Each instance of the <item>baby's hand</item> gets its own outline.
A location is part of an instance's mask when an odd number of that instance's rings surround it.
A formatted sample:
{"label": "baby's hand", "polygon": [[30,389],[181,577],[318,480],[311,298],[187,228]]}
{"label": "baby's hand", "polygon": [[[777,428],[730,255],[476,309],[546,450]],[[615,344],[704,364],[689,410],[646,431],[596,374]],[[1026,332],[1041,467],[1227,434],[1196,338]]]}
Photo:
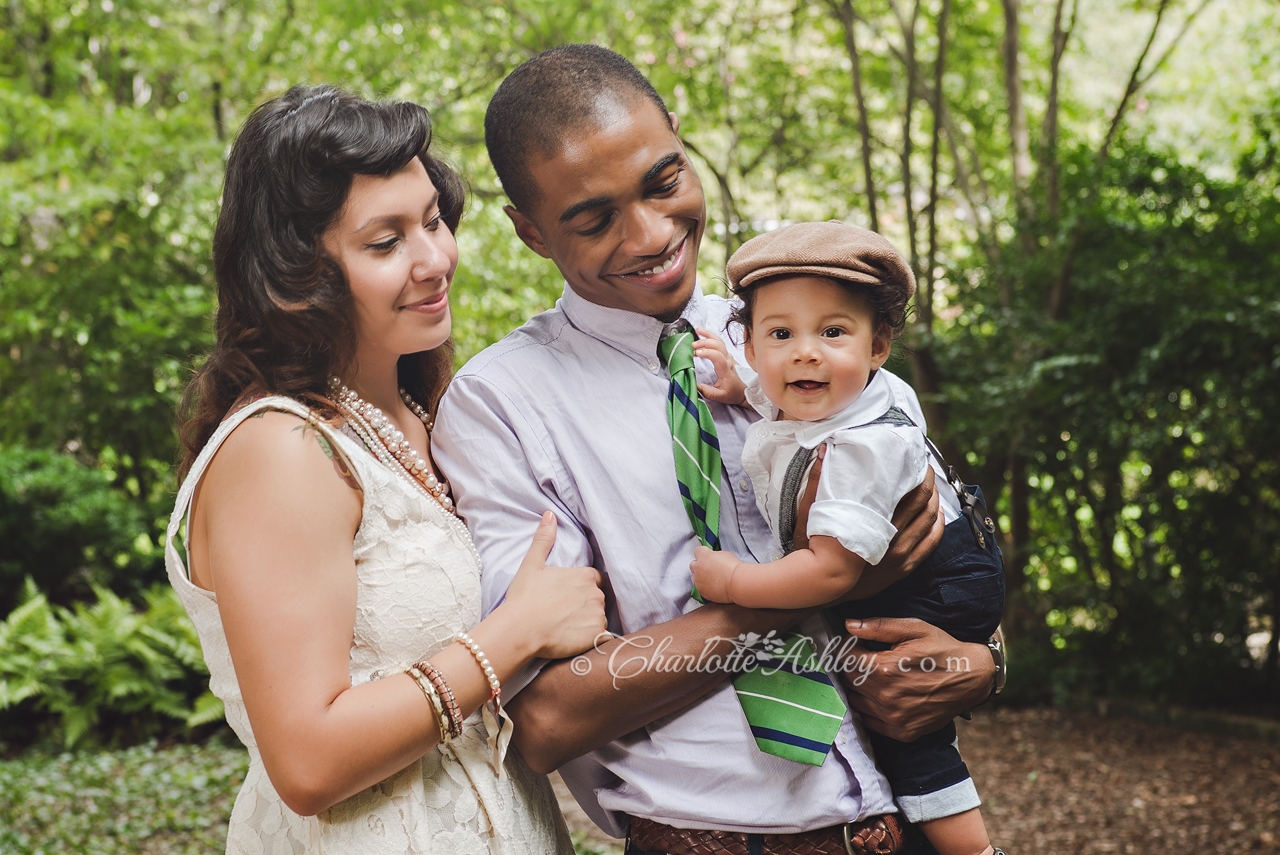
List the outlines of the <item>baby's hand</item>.
{"label": "baby's hand", "polygon": [[734,554],[722,551],[715,551],[705,546],[695,547],[694,558],[690,566],[698,593],[709,602],[732,603],[729,591],[733,572],[741,562]]}
{"label": "baby's hand", "polygon": [[705,329],[697,329],[696,332],[703,337],[693,343],[694,356],[710,360],[718,376],[715,385],[699,383],[698,390],[705,399],[731,405],[746,406],[745,385],[735,370],[735,363],[722,339],[713,332]]}

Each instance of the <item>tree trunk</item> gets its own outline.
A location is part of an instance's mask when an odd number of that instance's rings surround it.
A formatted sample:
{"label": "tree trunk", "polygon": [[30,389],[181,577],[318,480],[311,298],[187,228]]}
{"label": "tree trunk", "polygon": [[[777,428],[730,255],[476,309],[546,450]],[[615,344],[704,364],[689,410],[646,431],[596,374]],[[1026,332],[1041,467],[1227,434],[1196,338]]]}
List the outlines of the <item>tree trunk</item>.
{"label": "tree trunk", "polygon": [[1027,627],[1032,617],[1024,599],[1022,590],[1026,576],[1025,571],[1029,546],[1029,491],[1027,482],[1026,459],[1020,448],[1020,442],[1015,439],[1012,445],[1008,466],[1009,478],[1009,529],[1006,548],[1003,555],[1006,581],[1006,600],[1005,613],[1007,624],[1005,628],[1013,635],[1021,634]]}
{"label": "tree trunk", "polygon": [[911,160],[913,146],[911,133],[914,103],[916,99],[916,83],[918,71],[915,48],[915,34],[921,3],[916,0],[909,23],[903,20],[904,52],[907,76],[902,128],[902,142],[900,156],[906,221],[907,225],[910,266],[918,281],[921,275],[917,235],[916,213],[914,208]]}
{"label": "tree trunk", "polygon": [[937,224],[936,217],[939,194],[938,181],[942,121],[945,104],[942,85],[944,76],[947,42],[947,24],[951,0],[942,0],[938,21],[938,48],[934,71],[933,123],[930,156],[930,183],[928,209],[928,253],[921,294],[917,296],[916,304],[920,324],[923,328],[926,336],[932,336],[935,275],[937,260]]}
{"label": "tree trunk", "polygon": [[1061,61],[1074,26],[1078,2],[1073,2],[1069,25],[1063,26],[1065,0],[1056,0],[1052,42],[1053,49],[1050,68],[1050,82],[1044,124],[1044,140],[1042,160],[1042,172],[1045,177],[1046,199],[1046,213],[1051,224],[1055,224],[1060,214],[1060,166],[1058,156],[1058,138],[1059,100]]}
{"label": "tree trunk", "polygon": [[856,42],[854,25],[856,17],[851,0],[842,0],[838,3],[833,0],[829,0],[832,12],[843,28],[846,50],[851,63],[851,77],[858,114],[858,127],[861,143],[865,188],[871,231],[879,231],[875,185],[872,167],[871,140],[868,115],[863,91],[858,48]]}
{"label": "tree trunk", "polygon": [[1027,219],[1030,213],[1027,190],[1032,166],[1025,108],[1020,80],[1020,61],[1019,0],[1003,0],[1005,27],[1003,45],[1005,80],[1012,164],[1013,185],[1016,208],[1020,218]]}

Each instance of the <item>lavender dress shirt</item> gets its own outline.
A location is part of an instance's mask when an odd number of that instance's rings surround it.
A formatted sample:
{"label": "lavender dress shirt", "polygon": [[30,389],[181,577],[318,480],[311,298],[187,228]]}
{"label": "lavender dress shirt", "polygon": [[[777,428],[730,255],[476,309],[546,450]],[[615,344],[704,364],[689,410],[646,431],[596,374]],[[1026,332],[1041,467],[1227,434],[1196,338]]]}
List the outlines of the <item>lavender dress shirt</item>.
{"label": "lavender dress shirt", "polygon": [[[559,302],[468,362],[455,377],[440,406],[431,446],[482,557],[484,608],[488,613],[507,591],[544,510],[554,510],[560,523],[549,563],[560,566],[590,565],[600,570],[607,581],[610,630],[630,634],[700,607],[691,597],[689,564],[697,542],[679,495],[666,410],[668,376],[656,353],[665,325],[652,317],[593,304],[567,287]],[[628,813],[685,828],[784,833],[809,830],[896,810],[888,783],[875,767],[860,719],[847,714],[829,758],[820,768],[768,755],[758,750],[729,681],[689,706],[565,765],[560,772],[584,810],[609,834],[625,836]],[[758,416],[748,409],[710,403],[722,449],[720,537],[724,548],[748,560],[767,561],[779,556],[779,548],[759,510],[740,457],[747,431]],[[696,290],[683,314],[695,327],[725,330],[732,303]],[[715,382],[711,363],[698,359],[695,368],[699,382]],[[914,394],[910,394],[907,411],[924,424]],[[804,630],[817,638],[823,628],[818,620]]]}

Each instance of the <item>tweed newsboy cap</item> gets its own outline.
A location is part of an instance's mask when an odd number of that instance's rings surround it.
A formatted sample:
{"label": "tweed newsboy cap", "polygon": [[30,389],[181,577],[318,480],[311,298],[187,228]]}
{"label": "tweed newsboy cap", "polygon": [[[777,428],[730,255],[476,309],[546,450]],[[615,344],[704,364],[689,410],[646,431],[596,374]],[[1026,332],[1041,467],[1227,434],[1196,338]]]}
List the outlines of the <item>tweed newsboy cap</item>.
{"label": "tweed newsboy cap", "polygon": [[789,225],[758,236],[746,242],[733,254],[726,267],[731,290],[737,292],[765,278],[788,274],[811,274],[893,289],[900,292],[903,306],[914,293],[916,285],[910,267],[887,239],[875,232],[833,220],[826,222],[811,222]]}

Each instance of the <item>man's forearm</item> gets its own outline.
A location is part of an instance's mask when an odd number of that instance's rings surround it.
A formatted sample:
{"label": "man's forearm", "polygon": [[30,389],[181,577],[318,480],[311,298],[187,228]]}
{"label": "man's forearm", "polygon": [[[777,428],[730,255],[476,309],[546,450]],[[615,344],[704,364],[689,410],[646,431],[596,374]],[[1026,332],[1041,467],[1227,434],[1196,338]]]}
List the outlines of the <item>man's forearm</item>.
{"label": "man's forearm", "polygon": [[551,664],[513,699],[508,709],[515,723],[514,741],[526,762],[537,772],[548,773],[568,761],[689,705],[731,675],[721,664],[735,651],[733,640],[743,633],[786,629],[799,621],[808,611],[750,610],[731,605],[708,604],[680,617],[618,639],[612,639],[577,658]]}

